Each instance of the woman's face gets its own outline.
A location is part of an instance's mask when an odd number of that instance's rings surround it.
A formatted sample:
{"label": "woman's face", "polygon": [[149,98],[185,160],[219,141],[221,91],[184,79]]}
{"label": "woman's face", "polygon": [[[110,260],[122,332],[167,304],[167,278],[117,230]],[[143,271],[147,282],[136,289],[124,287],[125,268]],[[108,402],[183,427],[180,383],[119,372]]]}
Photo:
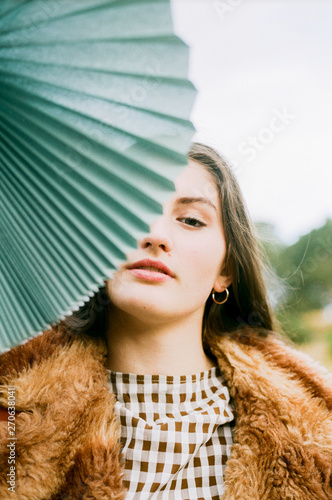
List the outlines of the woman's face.
{"label": "woman's face", "polygon": [[163,206],[163,214],[151,225],[150,232],[139,241],[138,248],[129,253],[127,261],[115,275],[113,279],[109,280],[106,284],[112,307],[148,322],[180,319],[192,314],[203,315],[206,301],[213,288],[218,292],[230,284],[231,279],[222,273],[226,249],[221,217],[219,195],[212,174],[198,163],[190,160],[188,165],[175,182],[176,192]]}

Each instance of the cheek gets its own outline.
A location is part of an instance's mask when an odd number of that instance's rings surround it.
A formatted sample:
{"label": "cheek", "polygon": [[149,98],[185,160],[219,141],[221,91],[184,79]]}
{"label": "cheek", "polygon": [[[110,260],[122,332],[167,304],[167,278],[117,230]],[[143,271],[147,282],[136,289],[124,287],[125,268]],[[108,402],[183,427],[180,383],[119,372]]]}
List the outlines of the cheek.
{"label": "cheek", "polygon": [[117,301],[121,296],[121,294],[124,294],[126,289],[125,281],[121,275],[122,274],[115,274],[113,279],[112,280],[108,280],[106,284],[106,288],[108,295],[109,298],[112,303],[116,303]]}
{"label": "cheek", "polygon": [[216,277],[218,276],[224,261],[226,252],[225,243],[222,238],[213,238],[213,240],[206,238],[203,243],[202,243],[188,247],[186,254],[186,268],[192,277],[192,281],[199,280],[200,285],[206,284],[208,286],[213,283]]}

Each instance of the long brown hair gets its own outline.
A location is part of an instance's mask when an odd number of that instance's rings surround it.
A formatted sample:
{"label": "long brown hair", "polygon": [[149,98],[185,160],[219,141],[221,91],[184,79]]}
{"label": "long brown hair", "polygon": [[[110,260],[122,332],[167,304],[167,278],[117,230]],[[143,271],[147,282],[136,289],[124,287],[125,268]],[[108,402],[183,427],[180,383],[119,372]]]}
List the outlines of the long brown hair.
{"label": "long brown hair", "polygon": [[225,274],[232,277],[232,283],[229,288],[229,297],[226,303],[222,305],[215,304],[210,296],[206,303],[203,321],[203,332],[205,336],[216,336],[245,327],[250,327],[263,334],[274,329],[276,324],[273,312],[269,303],[267,291],[263,276],[263,267],[268,271],[268,266],[263,264],[263,251],[258,245],[255,228],[248,214],[246,207],[239,185],[227,160],[210,147],[199,143],[194,143],[188,154],[189,158],[203,165],[214,177],[219,192],[222,220],[226,244],[226,253],[224,269]]}
{"label": "long brown hair", "polygon": [[[214,177],[219,193],[226,245],[225,272],[232,277],[232,283],[229,288],[229,298],[225,304],[221,305],[215,304],[210,295],[206,303],[203,319],[203,338],[206,342],[210,338],[250,326],[262,335],[275,328],[275,319],[267,297],[267,292],[263,277],[263,260],[258,246],[254,227],[248,215],[244,201],[237,181],[228,162],[211,147],[195,142],[188,153],[188,157],[204,166]],[[60,323],[74,333],[85,333],[95,336],[105,336],[109,325],[109,307],[110,301],[104,286],[97,294],[78,311]]]}

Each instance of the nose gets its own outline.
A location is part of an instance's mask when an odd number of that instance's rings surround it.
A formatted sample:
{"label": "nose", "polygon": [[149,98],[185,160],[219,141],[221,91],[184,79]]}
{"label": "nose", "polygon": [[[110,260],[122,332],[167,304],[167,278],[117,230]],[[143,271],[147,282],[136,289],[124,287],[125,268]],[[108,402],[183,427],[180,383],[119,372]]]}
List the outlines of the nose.
{"label": "nose", "polygon": [[169,233],[169,229],[167,228],[167,224],[163,216],[157,219],[150,227],[150,232],[139,241],[139,246],[144,249],[149,248],[152,250],[161,250],[167,253],[172,250],[172,241]]}

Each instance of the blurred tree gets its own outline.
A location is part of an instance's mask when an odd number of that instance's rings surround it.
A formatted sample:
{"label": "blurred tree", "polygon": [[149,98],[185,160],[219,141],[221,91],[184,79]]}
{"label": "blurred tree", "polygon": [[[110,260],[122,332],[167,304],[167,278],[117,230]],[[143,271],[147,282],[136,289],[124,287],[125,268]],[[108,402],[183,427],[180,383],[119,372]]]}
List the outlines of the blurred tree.
{"label": "blurred tree", "polygon": [[284,245],[277,236],[273,225],[261,222],[256,224],[258,234],[261,245],[277,276],[273,278],[272,274],[267,272],[267,283],[271,300],[283,329],[292,340],[300,344],[310,342],[315,337],[315,329],[305,320],[305,312],[323,308],[332,302],[332,220],[328,219],[323,226],[303,236],[294,244],[290,246]]}
{"label": "blurred tree", "polygon": [[287,284],[286,304],[299,311],[308,311],[316,309],[321,309],[331,302],[332,298],[332,220],[328,219],[324,226],[313,230],[308,234],[303,236],[294,244],[288,247],[284,248],[279,252],[277,260],[274,259],[273,266],[277,273]]}
{"label": "blurred tree", "polygon": [[267,257],[279,279],[278,283],[282,290],[279,296],[284,306],[288,306],[300,311],[306,311],[323,308],[332,301],[332,220],[328,219],[323,226],[303,236],[294,245],[286,246],[276,235],[273,224],[259,222],[256,225],[259,239]]}

